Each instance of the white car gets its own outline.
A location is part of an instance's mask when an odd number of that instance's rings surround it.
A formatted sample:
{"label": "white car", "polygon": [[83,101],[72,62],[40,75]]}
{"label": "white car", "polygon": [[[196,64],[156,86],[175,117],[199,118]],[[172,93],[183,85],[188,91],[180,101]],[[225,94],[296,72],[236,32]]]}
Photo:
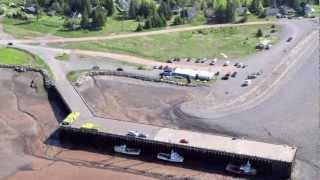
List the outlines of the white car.
{"label": "white car", "polygon": [[243,86],[247,86],[251,85],[252,81],[250,80],[245,80],[245,83],[244,81]]}
{"label": "white car", "polygon": [[230,65],[230,61],[226,61],[223,65],[224,66],[229,66]]}
{"label": "white car", "polygon": [[127,134],[127,136],[138,138],[147,138],[147,135],[144,134],[136,131],[129,131]]}

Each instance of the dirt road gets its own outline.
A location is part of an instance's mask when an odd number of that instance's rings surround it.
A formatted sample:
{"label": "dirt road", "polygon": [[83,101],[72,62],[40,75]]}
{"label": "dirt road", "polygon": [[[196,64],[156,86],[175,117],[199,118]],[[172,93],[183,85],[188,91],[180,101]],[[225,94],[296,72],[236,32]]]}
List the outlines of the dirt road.
{"label": "dirt road", "polygon": [[175,28],[170,28],[162,30],[154,31],[142,32],[138,32],[121,34],[102,36],[87,37],[73,38],[40,38],[24,40],[13,40],[12,42],[16,43],[29,44],[42,44],[63,43],[73,42],[94,41],[98,41],[114,39],[119,39],[144,36],[155,35],[169,33],[187,31],[212,28],[229,27],[241,26],[252,25],[273,24],[276,22],[268,21],[261,21],[259,22],[251,22],[240,24],[224,24],[204,25],[187,27]]}

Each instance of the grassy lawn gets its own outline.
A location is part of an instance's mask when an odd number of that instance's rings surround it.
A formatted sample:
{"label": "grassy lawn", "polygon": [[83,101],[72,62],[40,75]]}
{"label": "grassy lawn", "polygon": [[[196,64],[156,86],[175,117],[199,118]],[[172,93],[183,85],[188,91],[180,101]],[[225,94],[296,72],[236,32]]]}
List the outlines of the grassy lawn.
{"label": "grassy lawn", "polygon": [[64,54],[59,55],[56,57],[55,58],[62,61],[68,61],[70,58],[70,54],[66,53],[62,53]]}
{"label": "grassy lawn", "polygon": [[26,66],[30,65],[37,68],[46,69],[52,74],[47,64],[40,58],[31,54],[17,49],[11,48],[0,48],[0,64],[20,65]]}
{"label": "grassy lawn", "polygon": [[313,5],[312,8],[314,8],[315,11],[312,15],[319,17],[320,17],[320,5]]}
{"label": "grassy lawn", "polygon": [[5,17],[3,20],[4,27],[4,31],[13,35],[18,38],[35,37],[42,36],[49,33],[50,34],[63,37],[80,37],[91,36],[106,35],[114,33],[125,32],[131,32],[135,31],[138,25],[138,22],[131,20],[120,21],[115,18],[117,17],[108,18],[107,22],[102,30],[97,31],[81,30],[71,31],[67,31],[63,30],[64,18],[56,16],[49,17],[51,16],[43,16],[37,20],[27,21],[19,20]]}
{"label": "grassy lawn", "polygon": [[85,73],[91,71],[89,70],[80,70],[78,71],[70,71],[67,75],[67,79],[71,82],[76,82],[78,79],[79,78]]}
{"label": "grassy lawn", "polygon": [[22,4],[23,2],[23,0],[0,0],[0,4],[4,4],[9,5],[9,3],[14,2],[16,4]]}
{"label": "grassy lawn", "polygon": [[[261,39],[255,37],[258,28],[261,28],[265,34],[270,34],[271,29],[271,25],[250,25],[250,26],[215,28],[203,30],[190,31],[148,36],[134,38],[120,39],[92,42],[82,42],[62,44],[54,45],[65,48],[71,48],[101,51],[109,51],[113,52],[131,54],[149,58],[161,61],[165,61],[170,58],[179,57],[207,58],[220,57],[221,53],[227,54],[230,58],[242,57],[256,52],[255,47],[256,45]],[[279,38],[273,34],[268,38],[274,43]],[[276,27],[277,31],[281,28]]]}

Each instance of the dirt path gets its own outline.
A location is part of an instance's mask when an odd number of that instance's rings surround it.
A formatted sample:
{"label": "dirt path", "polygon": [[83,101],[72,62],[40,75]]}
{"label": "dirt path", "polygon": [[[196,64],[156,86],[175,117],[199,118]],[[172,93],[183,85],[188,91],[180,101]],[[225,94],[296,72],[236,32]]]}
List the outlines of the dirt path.
{"label": "dirt path", "polygon": [[177,67],[191,69],[203,70],[208,71],[215,72],[219,71],[223,73],[232,71],[236,68],[230,66],[228,67],[223,67],[222,65],[210,66],[207,64],[200,64],[202,63],[196,64],[192,63],[188,64],[176,63],[170,63],[160,62],[155,60],[139,57],[131,55],[121,54],[106,52],[102,52],[83,50],[76,49],[74,50],[70,50],[69,52],[82,56],[87,56],[98,57],[109,58],[113,60],[119,61],[123,61],[135,64],[140,64],[151,67],[154,66],[160,66],[160,65],[164,66]]}
{"label": "dirt path", "polygon": [[243,26],[252,25],[273,24],[276,22],[268,21],[262,21],[260,22],[251,22],[240,24],[222,24],[206,25],[194,26],[190,27],[174,28],[155,31],[143,32],[137,32],[121,34],[112,35],[100,36],[89,37],[71,38],[60,38],[52,39],[42,38],[23,40],[17,40],[13,41],[14,43],[33,44],[38,44],[38,43],[42,44],[63,43],[73,42],[94,41],[98,41],[114,39],[118,39],[136,37],[146,36],[177,32],[188,31],[203,29],[213,28],[228,27]]}

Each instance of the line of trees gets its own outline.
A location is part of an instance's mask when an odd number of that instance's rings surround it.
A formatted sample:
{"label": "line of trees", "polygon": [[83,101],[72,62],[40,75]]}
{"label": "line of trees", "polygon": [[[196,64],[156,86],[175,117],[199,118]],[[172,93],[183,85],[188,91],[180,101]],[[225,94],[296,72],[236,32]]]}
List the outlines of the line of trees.
{"label": "line of trees", "polygon": [[[247,10],[260,17],[266,17],[266,12],[265,7],[271,7],[283,5],[287,5],[296,9],[301,8],[304,3],[319,3],[319,0],[126,0],[129,2],[127,10],[120,14],[126,18],[133,19],[139,21],[139,26],[137,27],[137,31],[153,28],[166,26],[168,21],[171,21],[174,16],[173,25],[185,24],[190,18],[190,8],[195,7],[204,11],[210,8],[214,13],[214,22],[219,23],[236,22],[237,8],[240,7],[247,7],[244,17],[243,22],[247,20]],[[114,15],[116,7],[119,6],[120,0],[25,0],[25,7],[35,7],[37,17],[44,13],[51,15],[60,15],[65,17],[64,27],[69,30],[82,29],[101,29],[107,20],[107,17]]]}

